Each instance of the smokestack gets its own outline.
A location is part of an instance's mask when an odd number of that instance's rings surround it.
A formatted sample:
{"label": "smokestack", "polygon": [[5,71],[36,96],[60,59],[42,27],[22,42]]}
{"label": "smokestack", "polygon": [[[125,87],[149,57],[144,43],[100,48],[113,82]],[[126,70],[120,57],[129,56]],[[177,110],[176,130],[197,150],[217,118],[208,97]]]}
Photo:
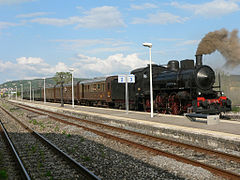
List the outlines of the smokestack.
{"label": "smokestack", "polygon": [[202,54],[198,54],[200,55],[195,55],[196,57],[196,67],[198,67],[202,66]]}

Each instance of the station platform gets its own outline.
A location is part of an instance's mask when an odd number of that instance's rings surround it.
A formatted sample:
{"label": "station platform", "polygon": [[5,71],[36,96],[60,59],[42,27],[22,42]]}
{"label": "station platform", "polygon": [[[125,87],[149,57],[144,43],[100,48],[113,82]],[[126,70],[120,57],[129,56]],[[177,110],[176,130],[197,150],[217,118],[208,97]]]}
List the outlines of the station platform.
{"label": "station platform", "polygon": [[203,146],[207,145],[212,146],[216,148],[221,148],[227,146],[235,151],[240,151],[240,121],[224,120],[220,120],[219,124],[211,125],[207,125],[206,120],[199,118],[198,121],[192,121],[185,116],[170,115],[154,113],[154,117],[152,119],[149,112],[143,112],[129,111],[126,114],[126,110],[122,110],[96,107],[83,106],[75,105],[74,109],[71,104],[64,104],[64,107],[60,107],[60,103],[51,103],[47,102],[45,103],[38,101],[30,102],[25,100],[19,101],[12,100],[10,101],[21,103],[28,105],[46,109],[48,110],[61,111],[79,115],[84,118],[93,120],[96,119],[106,120],[110,121],[110,124],[121,124],[124,126],[134,126],[135,129],[141,129],[145,131],[151,132],[151,134],[161,135],[171,138],[188,141],[194,143],[200,144]]}

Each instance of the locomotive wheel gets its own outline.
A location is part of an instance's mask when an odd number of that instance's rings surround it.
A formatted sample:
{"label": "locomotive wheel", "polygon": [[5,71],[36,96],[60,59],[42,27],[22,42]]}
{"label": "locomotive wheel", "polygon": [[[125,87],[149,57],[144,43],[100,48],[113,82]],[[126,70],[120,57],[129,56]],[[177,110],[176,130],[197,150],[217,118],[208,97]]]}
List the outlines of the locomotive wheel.
{"label": "locomotive wheel", "polygon": [[175,94],[174,95],[170,95],[169,98],[169,105],[171,113],[172,114],[177,115],[181,113],[180,106],[180,102],[178,98],[177,98]]}
{"label": "locomotive wheel", "polygon": [[155,100],[156,104],[155,102],[156,108],[157,109],[159,113],[166,114],[167,113],[167,109],[166,104],[167,106],[167,101],[165,96],[157,95]]}
{"label": "locomotive wheel", "polygon": [[146,112],[150,112],[151,110],[151,104],[149,99],[146,99],[144,107],[144,111]]}

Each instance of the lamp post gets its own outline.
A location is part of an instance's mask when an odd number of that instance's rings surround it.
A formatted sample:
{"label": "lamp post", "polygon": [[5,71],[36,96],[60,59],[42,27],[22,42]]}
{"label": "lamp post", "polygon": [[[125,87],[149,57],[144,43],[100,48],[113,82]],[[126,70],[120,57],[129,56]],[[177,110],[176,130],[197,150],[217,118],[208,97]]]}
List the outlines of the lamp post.
{"label": "lamp post", "polygon": [[21,98],[23,101],[23,84],[20,84],[21,88]]}
{"label": "lamp post", "polygon": [[27,82],[30,84],[30,103],[31,101],[31,81]]}
{"label": "lamp post", "polygon": [[73,77],[73,73],[74,69],[72,68],[68,70],[72,73],[72,108],[74,108],[74,86]]}
{"label": "lamp post", "polygon": [[150,94],[151,108],[151,119],[153,116],[153,94],[152,79],[152,62],[151,53],[152,43],[143,43],[143,47],[144,46],[149,48],[150,62]]}
{"label": "lamp post", "polygon": [[33,102],[34,100],[34,89],[32,90],[33,92]]}
{"label": "lamp post", "polygon": [[45,80],[46,78],[44,76],[43,80],[44,78],[44,103],[46,103],[46,87]]}
{"label": "lamp post", "polygon": [[16,101],[17,99],[17,86],[15,86],[16,88]]}

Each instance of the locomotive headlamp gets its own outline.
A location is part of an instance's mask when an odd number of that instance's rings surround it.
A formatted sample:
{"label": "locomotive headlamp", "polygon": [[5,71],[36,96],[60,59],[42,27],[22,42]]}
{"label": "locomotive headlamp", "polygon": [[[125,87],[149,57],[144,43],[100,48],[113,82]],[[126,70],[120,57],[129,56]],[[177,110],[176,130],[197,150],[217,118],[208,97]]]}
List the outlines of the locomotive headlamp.
{"label": "locomotive headlamp", "polygon": [[201,92],[198,92],[198,95],[201,95]]}

